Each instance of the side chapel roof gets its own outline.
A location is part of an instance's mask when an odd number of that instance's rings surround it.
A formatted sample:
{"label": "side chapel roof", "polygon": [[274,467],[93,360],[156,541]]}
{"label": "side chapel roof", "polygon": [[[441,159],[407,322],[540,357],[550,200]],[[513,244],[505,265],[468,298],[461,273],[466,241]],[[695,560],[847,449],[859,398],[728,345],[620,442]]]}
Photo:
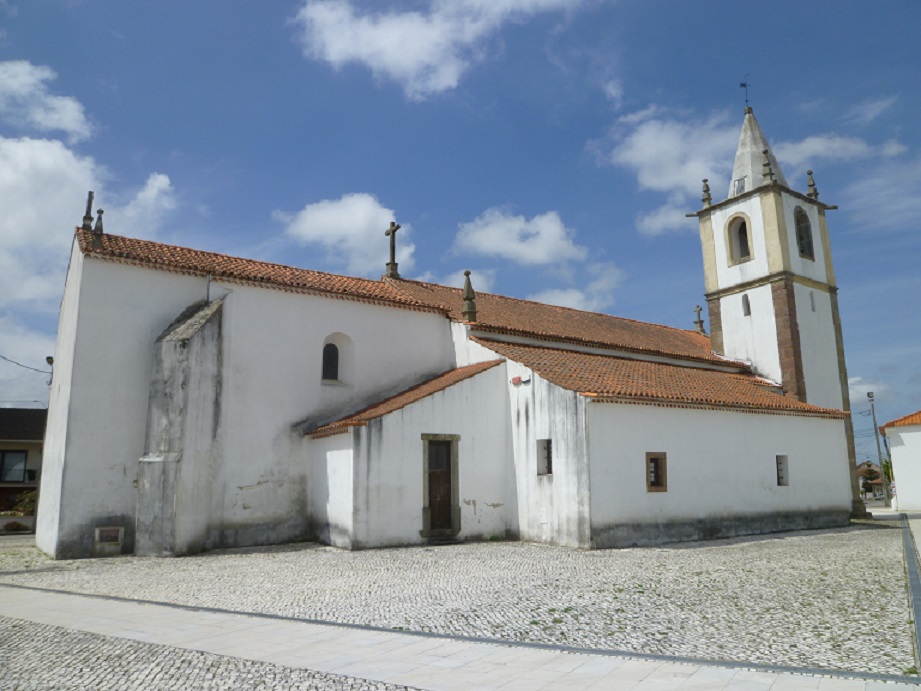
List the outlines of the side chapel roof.
{"label": "side chapel roof", "polygon": [[921,425],[921,410],[915,412],[886,423],[879,428],[885,432],[886,428],[895,427]]}
{"label": "side chapel roof", "polygon": [[556,348],[514,344],[477,338],[480,344],[509,359],[524,365],[548,381],[561,387],[601,401],[668,404],[716,407],[840,418],[849,416],[845,411],[821,408],[775,392],[772,384],[751,374],[725,372],[658,362],[576,352]]}
{"label": "side chapel roof", "polygon": [[357,412],[330,423],[309,430],[307,435],[315,438],[334,435],[345,431],[350,427],[366,425],[368,421],[375,419],[396,411],[500,364],[505,361],[497,359],[490,361],[474,364],[447,371],[397,394],[375,403]]}

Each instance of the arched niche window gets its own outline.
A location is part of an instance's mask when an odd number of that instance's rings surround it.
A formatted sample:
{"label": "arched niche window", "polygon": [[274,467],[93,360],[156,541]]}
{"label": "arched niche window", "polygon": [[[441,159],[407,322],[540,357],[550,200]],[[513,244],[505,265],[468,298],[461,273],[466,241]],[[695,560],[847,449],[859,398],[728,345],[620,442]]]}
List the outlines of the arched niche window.
{"label": "arched niche window", "polygon": [[807,214],[802,208],[797,207],[794,212],[794,218],[799,255],[806,259],[815,260],[814,249],[811,225]]}
{"label": "arched niche window", "polygon": [[730,264],[735,264],[751,260],[753,258],[752,247],[751,228],[746,218],[742,217],[735,217],[730,222],[728,229],[728,243]]}
{"label": "arched niche window", "polygon": [[324,383],[332,383],[345,384],[350,383],[353,377],[354,365],[354,349],[351,339],[345,334],[338,332],[328,335],[324,341],[322,352],[322,361],[321,378]]}
{"label": "arched niche window", "polygon": [[751,309],[749,296],[745,293],[742,297],[742,304],[743,316],[751,316]]}
{"label": "arched niche window", "polygon": [[326,343],[323,348],[322,357],[322,379],[331,381],[339,379],[339,349],[334,343]]}

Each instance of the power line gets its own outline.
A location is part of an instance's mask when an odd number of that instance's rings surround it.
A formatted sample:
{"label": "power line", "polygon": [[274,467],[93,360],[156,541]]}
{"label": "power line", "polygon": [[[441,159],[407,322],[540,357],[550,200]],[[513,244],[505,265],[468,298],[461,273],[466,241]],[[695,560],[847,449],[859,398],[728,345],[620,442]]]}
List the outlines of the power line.
{"label": "power line", "polygon": [[42,370],[28,366],[6,357],[0,354],[0,359],[1,359],[17,366],[40,373],[45,374],[51,374],[51,371]]}

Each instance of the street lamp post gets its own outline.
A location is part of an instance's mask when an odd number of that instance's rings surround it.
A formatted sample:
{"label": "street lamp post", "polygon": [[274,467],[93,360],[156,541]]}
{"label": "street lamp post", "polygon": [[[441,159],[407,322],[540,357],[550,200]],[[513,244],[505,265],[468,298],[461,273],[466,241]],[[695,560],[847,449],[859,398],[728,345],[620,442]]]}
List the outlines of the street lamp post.
{"label": "street lamp post", "polygon": [[891,507],[891,498],[889,482],[886,476],[882,461],[881,448],[879,434],[879,430],[875,413],[875,398],[873,392],[868,392],[867,396],[870,402],[874,433],[877,448],[878,460],[883,491],[884,503],[885,507]]}

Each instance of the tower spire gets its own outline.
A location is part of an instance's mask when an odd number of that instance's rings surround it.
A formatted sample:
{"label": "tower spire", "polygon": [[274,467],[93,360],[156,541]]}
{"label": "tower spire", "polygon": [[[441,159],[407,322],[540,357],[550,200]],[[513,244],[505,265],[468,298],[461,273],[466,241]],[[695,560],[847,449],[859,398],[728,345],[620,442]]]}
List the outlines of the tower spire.
{"label": "tower spire", "polygon": [[[729,189],[728,197],[733,197],[760,186],[775,181],[788,188],[788,186],[780,167],[750,107],[746,106],[745,113]],[[764,172],[769,168],[773,176],[765,180]]]}

